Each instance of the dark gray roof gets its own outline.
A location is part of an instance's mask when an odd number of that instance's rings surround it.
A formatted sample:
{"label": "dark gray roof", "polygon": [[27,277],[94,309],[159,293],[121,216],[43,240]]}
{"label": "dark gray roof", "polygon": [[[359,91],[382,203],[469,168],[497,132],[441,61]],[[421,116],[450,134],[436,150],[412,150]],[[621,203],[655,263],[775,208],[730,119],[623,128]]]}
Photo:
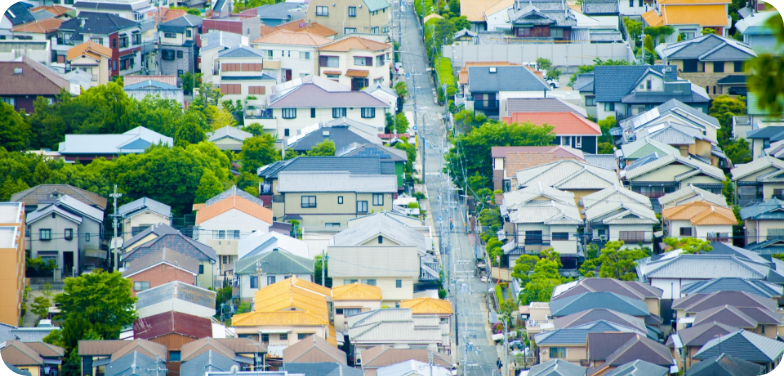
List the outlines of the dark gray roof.
{"label": "dark gray roof", "polygon": [[676,99],[670,99],[657,107],[659,113],[663,115],[666,113],[673,112],[677,114],[682,111],[689,115],[697,117],[714,125],[718,128],[719,126],[718,120],[716,118],[709,115],[700,110],[690,106]]}
{"label": "dark gray roof", "polygon": [[134,351],[124,356],[109,363],[106,367],[105,376],[112,376],[133,375],[138,376],[156,376],[161,372],[156,372],[159,367],[162,369],[165,368],[165,359],[157,360],[151,358],[139,351]]}
{"label": "dark gray roof", "polygon": [[544,112],[571,112],[582,117],[587,117],[587,114],[585,110],[577,106],[565,102],[558,98],[509,98],[507,101],[507,109],[509,115],[519,112],[531,113]]}
{"label": "dark gray roof", "polygon": [[575,26],[577,23],[576,18],[570,9],[565,7],[565,3],[560,1],[546,0],[541,0],[533,1],[529,0],[528,2],[521,2],[518,4],[525,4],[519,7],[517,6],[508,10],[508,16],[513,24],[565,26]]}
{"label": "dark gray roof", "polygon": [[619,6],[618,1],[612,0],[583,0],[582,5],[582,10],[584,14],[588,15],[595,14],[593,15],[606,14],[619,14]]}
{"label": "dark gray roof", "polygon": [[784,201],[773,198],[767,201],[748,206],[740,210],[740,215],[743,220],[751,219],[758,220],[780,220],[784,219]]}
{"label": "dark gray roof", "polygon": [[643,336],[638,335],[629,340],[606,358],[605,363],[600,367],[609,366],[620,366],[636,360],[643,360],[661,366],[668,367],[675,364],[673,360],[671,350],[660,343]]}
{"label": "dark gray roof", "polygon": [[389,107],[389,103],[382,101],[365,91],[349,91],[348,87],[335,82],[323,83],[327,78],[308,76],[303,78],[298,82],[291,81],[285,84],[293,86],[289,89],[283,89],[275,94],[268,97],[268,108],[319,108],[352,107]]}
{"label": "dark gray roof", "polygon": [[62,23],[60,29],[69,31],[73,30],[80,34],[93,34],[106,35],[114,33],[120,30],[138,26],[139,23],[124,18],[116,14],[81,11],[77,17],[69,20]]}
{"label": "dark gray roof", "polygon": [[749,131],[745,134],[747,139],[769,139],[775,142],[774,138],[784,133],[784,126],[770,126],[761,128]]}
{"label": "dark gray roof", "polygon": [[257,197],[250,194],[242,190],[237,188],[236,186],[231,186],[233,187],[211,198],[205,202],[205,207],[210,206],[227,198],[235,195],[259,205],[264,206],[264,202]]}
{"label": "dark gray roof", "polygon": [[572,86],[573,90],[581,92],[594,92],[594,72],[590,72],[592,73],[578,74],[575,81]]}
{"label": "dark gray roof", "polygon": [[336,151],[344,148],[354,143],[364,144],[369,142],[369,140],[351,129],[349,126],[333,126],[318,129],[306,135],[290,145],[289,148],[301,153],[308,151],[317,144],[330,139],[334,142]]}
{"label": "dark gray roof", "polygon": [[639,330],[603,320],[592,322],[574,327],[557,329],[540,333],[535,336],[536,344],[540,346],[549,345],[566,345],[571,344],[573,345],[586,344],[588,337],[590,333],[632,333],[634,337],[640,334]]}
{"label": "dark gray roof", "polygon": [[457,32],[454,36],[455,39],[465,36],[472,37],[477,37],[478,35],[477,33],[464,29],[462,30]]}
{"label": "dark gray roof", "polygon": [[132,237],[127,241],[124,242],[123,246],[128,247],[147,237],[149,235],[154,233],[156,235],[160,237],[166,234],[178,234],[179,231],[168,225],[164,223],[159,223],[148,228],[143,231]]}
{"label": "dark gray roof", "polygon": [[725,353],[722,353],[716,357],[704,360],[692,365],[685,374],[687,376],[757,376],[765,369],[761,366],[753,363],[733,356]]}
{"label": "dark gray roof", "polygon": [[273,178],[277,178],[279,173],[284,171],[288,172],[307,171],[317,172],[336,171],[346,171],[352,174],[363,175],[376,175],[383,174],[381,164],[381,159],[372,157],[299,157],[290,160],[277,162],[260,168],[258,175],[267,179]]}
{"label": "dark gray roof", "polygon": [[231,366],[240,365],[237,361],[228,358],[223,354],[210,349],[203,353],[182,363],[180,370],[180,375],[202,375],[206,372],[214,371],[231,372]]}
{"label": "dark gray roof", "polygon": [[198,274],[199,268],[199,260],[182,253],[173,251],[164,248],[138,258],[130,263],[130,266],[123,272],[123,276],[127,278],[130,276],[150,267],[162,263],[167,263],[178,267],[196,274]]}
{"label": "dark gray roof", "polygon": [[741,330],[739,328],[715,322],[709,322],[680,330],[669,337],[666,342],[666,346],[671,347],[675,347],[676,341],[673,341],[673,337],[677,335],[679,338],[679,343],[688,347],[700,347],[718,336],[721,336]]}
{"label": "dark gray roof", "polygon": [[669,368],[664,367],[647,362],[643,360],[635,360],[635,361],[618,366],[616,369],[606,374],[606,376],[665,376],[669,375]]}
{"label": "dark gray roof", "polygon": [[659,45],[656,49],[658,54],[668,59],[680,60],[683,59],[696,59],[702,61],[745,61],[756,56],[751,47],[741,42],[726,38],[713,34],[709,34],[692,39],[672,44]]}
{"label": "dark gray roof", "polygon": [[728,354],[737,358],[756,363],[766,364],[777,360],[784,352],[784,342],[780,342],[745,330],[741,330],[730,334],[713,339],[706,343],[694,356],[695,359],[705,360],[716,357],[722,353]]}
{"label": "dark gray roof", "polygon": [[241,57],[262,58],[263,56],[261,50],[248,47],[249,46],[239,45],[241,46],[234,47],[219,53],[219,57],[223,58],[226,57]]}
{"label": "dark gray roof", "polygon": [[727,278],[718,278],[710,280],[698,281],[684,286],[680,289],[682,294],[690,295],[696,293],[711,293],[719,291],[740,291],[769,298],[778,297],[782,296],[782,287],[765,281],[726,277]]}
{"label": "dark gray roof", "polygon": [[[202,261],[208,259],[217,261],[217,254],[215,250],[210,247],[189,238],[178,231],[175,233],[167,233],[143,244],[125,253],[121,256],[123,261],[127,260],[133,262],[133,260],[138,259],[141,255],[165,248],[188,255]],[[158,224],[160,226],[165,224]]]}
{"label": "dark gray roof", "polygon": [[5,13],[5,17],[9,19],[13,26],[20,25],[26,23],[35,21],[35,18],[23,2],[13,2]]}
{"label": "dark gray roof", "polygon": [[150,7],[150,3],[147,1],[123,2],[114,2],[92,1],[78,1],[73,6],[81,11],[84,9],[103,10],[124,11],[132,11]]}
{"label": "dark gray roof", "polygon": [[615,158],[613,154],[584,154],[584,158],[585,162],[592,166],[614,171],[617,167]]}
{"label": "dark gray roof", "polygon": [[596,321],[602,320],[615,323],[640,330],[642,332],[646,332],[646,326],[643,320],[639,318],[624,314],[608,309],[593,309],[553,319],[555,329],[577,326]]}
{"label": "dark gray roof", "polygon": [[118,214],[124,217],[143,210],[149,210],[168,218],[171,218],[171,207],[167,205],[149,198],[144,197],[121,206],[118,210]]}
{"label": "dark gray roof", "polygon": [[[403,162],[407,161],[407,154],[402,150],[380,145],[368,144],[360,145],[344,154],[340,155],[342,157],[376,157],[380,158],[382,162]],[[382,171],[384,169],[382,164]]]}
{"label": "dark gray roof", "polygon": [[42,205],[53,203],[61,196],[66,195],[70,196],[86,204],[102,210],[106,209],[107,203],[107,199],[95,193],[66,184],[42,184],[14,194],[11,197],[10,202],[24,202],[27,207]]}
{"label": "dark gray roof", "polygon": [[287,22],[304,18],[304,12],[293,11],[302,5],[298,3],[288,3],[285,2],[281,3],[266,5],[256,8],[257,15],[263,20],[266,19],[283,20]]}
{"label": "dark gray roof", "polygon": [[585,376],[587,368],[585,368],[560,359],[555,359],[533,366],[528,372],[528,376]]}
{"label": "dark gray roof", "polygon": [[[644,92],[633,92],[626,95],[620,101],[627,104],[659,104],[674,99],[678,100],[684,103],[708,103],[709,98],[696,91],[690,89],[688,93],[682,95],[680,94],[670,94],[666,92],[662,92],[659,94],[652,94]],[[693,88],[695,86],[689,85]]]}
{"label": "dark gray roof", "polygon": [[319,363],[291,363],[285,364],[284,369],[290,373],[295,374],[303,374],[309,376],[362,376],[363,372],[361,369],[350,367],[346,365],[338,363],[323,362]]}
{"label": "dark gray roof", "polygon": [[567,315],[592,309],[600,308],[609,309],[622,313],[637,317],[650,316],[649,311],[644,301],[630,298],[609,292],[589,292],[556,300],[550,302],[551,316],[556,317],[567,316]]}
{"label": "dark gray roof", "polygon": [[[638,80],[650,69],[660,72],[664,71],[665,65],[643,65],[637,66],[631,65],[629,66],[596,66],[594,69],[594,90],[597,102],[620,102],[622,98],[631,92]],[[668,81],[677,79],[677,66],[671,65],[670,71],[665,73],[665,80]]]}
{"label": "dark gray roof", "polygon": [[203,19],[197,16],[189,14],[185,14],[185,15],[163,23],[159,25],[158,31],[163,32],[167,32],[184,33],[187,28],[197,27],[201,27]]}
{"label": "dark gray roof", "polygon": [[4,323],[0,323],[0,342],[3,342],[12,340],[16,340],[19,338],[15,335],[14,335],[12,331],[17,328],[16,327]]}
{"label": "dark gray roof", "polygon": [[745,84],[748,76],[744,75],[729,75],[717,80],[718,85],[719,84]]}
{"label": "dark gray roof", "polygon": [[[468,69],[468,85],[472,93],[511,91],[548,91],[552,89],[545,82],[535,75],[524,66],[479,67],[475,66]],[[490,72],[495,69],[495,73]]]}
{"label": "dark gray roof", "polygon": [[292,254],[290,252],[273,249],[272,251],[244,257],[236,261],[235,274],[257,274],[257,260],[265,264],[263,267],[265,273],[286,275],[295,274],[299,275],[306,274],[312,274],[314,270],[314,260]]}

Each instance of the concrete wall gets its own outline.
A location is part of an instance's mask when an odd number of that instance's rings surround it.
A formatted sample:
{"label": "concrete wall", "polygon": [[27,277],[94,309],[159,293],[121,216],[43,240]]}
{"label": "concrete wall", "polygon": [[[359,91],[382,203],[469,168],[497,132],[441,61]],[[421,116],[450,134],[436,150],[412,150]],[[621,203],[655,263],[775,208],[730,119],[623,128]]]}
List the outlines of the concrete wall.
{"label": "concrete wall", "polygon": [[443,46],[443,56],[452,58],[453,67],[460,69],[466,62],[483,61],[507,61],[517,63],[532,62],[539,58],[549,58],[554,66],[569,66],[592,65],[595,58],[634,61],[633,54],[625,43],[581,44],[543,44],[481,45]]}
{"label": "concrete wall", "polygon": [[[382,295],[383,299],[381,303],[389,307],[394,308],[396,303],[398,303],[402,300],[413,299],[413,286],[414,280],[410,277],[333,277],[333,287],[341,286],[353,280],[361,281],[367,279],[376,279],[376,286],[382,290]],[[401,288],[396,287],[396,281],[401,279]]]}
{"label": "concrete wall", "polygon": [[[339,300],[333,302],[335,309],[358,308],[363,312],[374,310],[381,309],[382,303],[381,301],[345,301]],[[337,311],[334,315],[334,325],[337,331],[342,332],[346,331],[347,327],[346,318],[344,314],[338,314]]]}

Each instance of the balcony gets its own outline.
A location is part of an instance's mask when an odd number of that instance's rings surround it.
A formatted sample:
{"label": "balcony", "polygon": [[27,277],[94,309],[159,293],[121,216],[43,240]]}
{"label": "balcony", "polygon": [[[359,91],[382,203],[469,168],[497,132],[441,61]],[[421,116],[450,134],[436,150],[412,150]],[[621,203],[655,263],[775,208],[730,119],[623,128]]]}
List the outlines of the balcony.
{"label": "balcony", "polygon": [[261,125],[263,129],[268,130],[277,130],[277,122],[276,117],[272,115],[272,109],[255,108],[254,106],[248,106],[244,113],[245,125],[247,126],[251,124],[257,124]]}

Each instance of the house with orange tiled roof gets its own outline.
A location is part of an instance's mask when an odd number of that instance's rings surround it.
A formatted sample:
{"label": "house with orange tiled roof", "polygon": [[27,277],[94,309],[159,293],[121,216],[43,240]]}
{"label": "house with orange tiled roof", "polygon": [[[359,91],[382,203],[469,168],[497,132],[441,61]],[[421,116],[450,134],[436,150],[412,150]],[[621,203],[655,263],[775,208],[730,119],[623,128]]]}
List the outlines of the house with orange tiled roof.
{"label": "house with orange tiled roof", "polygon": [[686,238],[690,237],[731,244],[732,226],[737,224],[737,220],[731,209],[704,201],[694,201],[686,204],[668,208],[662,211],[662,217],[665,231],[669,237],[682,238]]}
{"label": "house with orange tiled roof", "polygon": [[382,293],[381,287],[355,282],[353,283],[332,287],[332,298],[335,310],[334,319],[334,324],[337,330],[343,332],[347,329],[347,323],[348,317],[364,312],[379,309],[381,309]]}
{"label": "house with orange tiled roof", "polygon": [[732,25],[727,6],[732,2],[728,0],[657,0],[654,9],[641,14],[646,26],[672,26],[675,32],[664,39],[668,43],[677,42],[679,34],[683,34],[682,39],[685,41],[701,36],[703,29],[709,28],[715,30],[715,34],[726,37],[729,29]]}
{"label": "house with orange tiled roof", "polygon": [[453,314],[452,304],[448,300],[431,298],[429,297],[421,297],[423,298],[418,298],[400,301],[400,308],[406,308],[410,309],[414,318],[421,317],[437,316],[440,320],[439,325],[442,329],[442,334],[450,334],[443,339],[449,343],[451,340],[451,318]]}
{"label": "house with orange tiled roof", "polygon": [[598,149],[597,143],[598,138],[601,134],[601,130],[598,124],[572,112],[538,112],[534,113],[514,113],[509,117],[503,117],[502,120],[507,123],[532,123],[538,125],[542,125],[547,124],[553,126],[553,132],[556,136],[554,142],[557,145],[568,146],[582,151],[586,153],[596,154]]}
{"label": "house with orange tiled roof", "polygon": [[91,74],[91,86],[96,86],[108,83],[110,74],[109,64],[112,57],[112,49],[92,41],[88,41],[80,44],[69,49],[66,59],[72,70],[78,69]]}
{"label": "house with orange tiled roof", "polygon": [[[339,33],[317,22],[302,23],[302,20],[296,20],[274,27],[272,31],[275,31],[283,29],[296,32],[306,32],[330,39],[334,39]],[[262,29],[264,32],[266,29]]]}
{"label": "house with orange tiled roof", "polygon": [[322,36],[306,32],[297,32],[284,29],[280,29],[251,42],[251,46],[262,51],[264,69],[275,73],[279,79],[279,83],[288,82],[295,78],[299,78],[309,75],[318,74],[318,47],[334,42]]}
{"label": "house with orange tiled roof", "polygon": [[63,22],[63,20],[56,18],[48,18],[46,19],[42,19],[16,26],[11,29],[15,38],[38,41],[48,40],[52,37],[55,36],[60,27]]}
{"label": "house with orange tiled roof", "polygon": [[318,75],[333,80],[342,84],[351,86],[351,91],[359,91],[373,84],[380,84],[389,87],[390,80],[389,76],[392,48],[390,44],[377,42],[369,39],[354,36],[344,38],[323,46],[319,47]]}
{"label": "house with orange tiled roof", "polygon": [[197,211],[193,239],[216,250],[219,260],[221,272],[233,269],[232,265],[238,256],[239,239],[256,232],[267,233],[273,222],[272,211],[264,207],[262,201],[234,186],[228,190],[207,201],[205,207]]}

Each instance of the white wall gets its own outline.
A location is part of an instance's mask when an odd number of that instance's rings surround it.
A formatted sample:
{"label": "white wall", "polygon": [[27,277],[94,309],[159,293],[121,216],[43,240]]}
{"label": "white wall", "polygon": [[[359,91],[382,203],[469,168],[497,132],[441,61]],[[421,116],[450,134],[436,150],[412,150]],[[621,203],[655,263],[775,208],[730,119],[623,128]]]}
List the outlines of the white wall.
{"label": "white wall", "polygon": [[[315,124],[334,120],[332,113],[332,108],[316,108],[316,116],[311,118],[311,108],[297,108],[296,118],[292,119],[283,119],[282,114],[282,109],[278,108],[273,108],[273,115],[276,119],[277,127],[277,138],[281,140],[296,136],[298,131],[304,128]],[[384,127],[385,123],[384,108],[377,106],[374,118],[362,118],[360,106],[346,109],[346,117],[375,127]],[[289,129],[289,136],[285,136],[285,129]]]}
{"label": "white wall", "polygon": [[[257,44],[252,44],[253,48],[263,50],[265,61],[280,61],[282,68],[273,71],[278,74],[278,83],[286,82],[283,73],[283,69],[290,69],[292,81],[305,75],[312,75],[317,74],[318,53],[316,47],[261,43]],[[304,58],[306,52],[310,53],[309,59]],[[268,51],[272,51],[272,57],[268,57]]]}
{"label": "white wall", "polygon": [[122,223],[123,227],[123,237],[126,241],[132,237],[132,228],[144,225],[148,225],[151,226],[160,223],[164,223],[171,226],[171,220],[156,213],[151,211],[145,211],[124,219]]}
{"label": "white wall", "polygon": [[631,15],[640,15],[654,8],[653,6],[649,6],[644,3],[640,7],[640,0],[631,0],[632,3],[630,7],[630,0],[619,0],[619,13],[626,16]]}
{"label": "white wall", "polygon": [[[240,238],[248,235],[255,231],[259,231],[264,233],[269,232],[270,224],[236,209],[232,209],[224,213],[208,220],[198,225],[198,231],[194,233],[195,240],[207,245],[209,245],[209,240],[218,238],[213,238],[213,230],[240,230]],[[226,233],[226,239],[231,239]]]}
{"label": "white wall", "polygon": [[651,279],[650,284],[663,290],[663,294],[661,299],[676,299],[681,297],[681,287],[686,284],[691,283],[698,280],[665,279]]}
{"label": "white wall", "polygon": [[[268,286],[267,281],[269,276],[275,276],[275,283],[282,281],[288,277],[288,274],[263,274],[259,279],[259,288],[250,288],[250,275],[245,274],[240,276],[240,293],[241,299],[252,301],[256,293],[259,289]],[[312,278],[311,274],[296,274],[297,278],[310,282],[312,282]]]}

